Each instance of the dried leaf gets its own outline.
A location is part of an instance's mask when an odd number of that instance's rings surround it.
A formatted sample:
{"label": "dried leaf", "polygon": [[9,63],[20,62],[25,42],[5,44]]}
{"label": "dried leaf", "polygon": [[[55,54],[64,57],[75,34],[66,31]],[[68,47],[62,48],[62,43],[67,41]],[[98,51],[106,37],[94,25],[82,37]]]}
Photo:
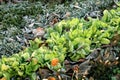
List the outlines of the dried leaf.
{"label": "dried leaf", "polygon": [[71,13],[70,12],[66,12],[66,13],[63,17],[63,18],[67,18],[70,17]]}
{"label": "dried leaf", "polygon": [[80,5],[76,2],[74,6],[74,8],[80,9],[82,8],[78,6]]}
{"label": "dried leaf", "polygon": [[79,66],[78,65],[74,65],[73,67],[73,71],[77,73],[78,73],[79,70]]}
{"label": "dried leaf", "polygon": [[95,49],[97,50],[94,50],[91,54],[86,57],[87,61],[89,59],[94,59],[98,57],[100,49]]}
{"label": "dried leaf", "polygon": [[115,46],[116,45],[117,45],[120,40],[120,34],[115,34],[111,41],[111,45]]}
{"label": "dried leaf", "polygon": [[34,31],[32,31],[36,38],[37,37],[42,37],[45,33],[44,29],[40,27],[37,28],[32,30]]}
{"label": "dried leaf", "polygon": [[3,0],[0,0],[0,2],[3,2]]}
{"label": "dried leaf", "polygon": [[87,75],[89,70],[91,69],[90,62],[90,60],[88,60],[84,62],[79,65],[80,74],[85,75]]}
{"label": "dried leaf", "polygon": [[59,20],[55,17],[50,23],[50,25],[53,25],[57,23],[58,21]]}
{"label": "dried leaf", "polygon": [[39,68],[38,74],[40,75],[42,79],[44,79],[48,77],[51,72],[52,75],[52,71],[51,71],[47,68],[41,68],[43,69]]}

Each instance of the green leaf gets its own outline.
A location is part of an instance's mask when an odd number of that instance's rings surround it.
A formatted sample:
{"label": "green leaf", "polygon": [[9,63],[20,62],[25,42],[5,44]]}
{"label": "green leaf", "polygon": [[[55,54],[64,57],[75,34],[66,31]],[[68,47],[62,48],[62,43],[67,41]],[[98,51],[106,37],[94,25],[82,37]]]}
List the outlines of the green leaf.
{"label": "green leaf", "polygon": [[111,77],[111,80],[117,80],[116,77]]}
{"label": "green leaf", "polygon": [[86,30],[85,29],[84,34],[86,38],[91,38],[92,34],[92,30]]}
{"label": "green leaf", "polygon": [[79,22],[79,19],[77,18],[73,18],[69,23],[71,27],[71,28],[76,26]]}
{"label": "green leaf", "polygon": [[4,72],[6,73],[3,73],[3,76],[8,80],[10,80],[10,76],[11,77],[9,73],[8,72]]}
{"label": "green leaf", "polygon": [[105,15],[102,17],[102,19],[103,21],[108,22],[109,22],[112,17],[112,16],[109,12],[108,10],[104,10],[103,14]]}
{"label": "green leaf", "polygon": [[33,71],[32,66],[31,64],[27,64],[29,65],[25,65],[25,74],[30,75],[31,75],[32,71]]}
{"label": "green leaf", "polygon": [[74,46],[72,42],[70,40],[69,43],[69,51],[72,52],[74,51]]}
{"label": "green leaf", "polygon": [[42,43],[41,39],[35,38],[35,40],[33,40],[37,43],[35,44],[39,44]]}
{"label": "green leaf", "polygon": [[45,58],[43,59],[47,60],[50,60],[51,62],[52,59],[57,57],[58,53],[54,52],[46,54],[45,53]]}
{"label": "green leaf", "polygon": [[4,64],[2,64],[1,67],[1,71],[7,71],[10,67],[8,65]]}
{"label": "green leaf", "polygon": [[56,29],[54,30],[61,34],[62,32],[62,27],[64,26],[55,26],[54,28]]}
{"label": "green leaf", "polygon": [[110,33],[106,31],[107,32],[101,33],[102,34],[98,37],[99,41],[101,38],[109,38],[110,37]]}
{"label": "green leaf", "polygon": [[80,44],[78,43],[82,43],[85,44],[83,43],[85,39],[86,38],[78,37],[76,38],[75,38],[73,42],[72,42],[74,46]]}
{"label": "green leaf", "polygon": [[101,40],[101,44],[109,44],[110,42],[110,40],[106,38],[102,38]]}
{"label": "green leaf", "polygon": [[12,67],[15,67],[19,65],[19,62],[18,61],[14,61],[12,65]]}
{"label": "green leaf", "polygon": [[25,72],[19,71],[18,70],[18,74],[19,76],[23,76],[23,73]]}
{"label": "green leaf", "polygon": [[30,76],[31,80],[36,80],[37,76],[36,73],[32,73]]}
{"label": "green leaf", "polygon": [[94,34],[96,33],[97,29],[97,28],[95,24],[96,23],[92,23],[92,26],[90,26],[91,33]]}
{"label": "green leaf", "polygon": [[66,59],[65,58],[66,55],[65,54],[61,53],[58,57],[61,63],[62,62]]}
{"label": "green leaf", "polygon": [[120,2],[120,1],[118,0],[119,2],[114,2],[118,5],[116,6],[120,6]]}
{"label": "green leaf", "polygon": [[23,53],[22,53],[21,57],[22,57],[26,60],[30,58],[30,54],[27,52]]}
{"label": "green leaf", "polygon": [[0,71],[0,77],[2,77],[3,76],[3,72]]}
{"label": "green leaf", "polygon": [[61,67],[62,67],[60,63],[56,64],[58,65],[52,67],[54,70],[59,71],[57,70],[61,69]]}

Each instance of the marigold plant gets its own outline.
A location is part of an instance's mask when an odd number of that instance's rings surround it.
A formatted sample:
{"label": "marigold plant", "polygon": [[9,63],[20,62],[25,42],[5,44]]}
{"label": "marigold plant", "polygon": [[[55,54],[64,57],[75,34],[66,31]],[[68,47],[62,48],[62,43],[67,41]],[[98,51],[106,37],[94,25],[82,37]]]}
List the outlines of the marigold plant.
{"label": "marigold plant", "polygon": [[57,58],[55,58],[51,60],[51,64],[52,66],[56,66],[59,62],[59,59]]}
{"label": "marigold plant", "polygon": [[53,77],[48,77],[48,80],[57,80]]}

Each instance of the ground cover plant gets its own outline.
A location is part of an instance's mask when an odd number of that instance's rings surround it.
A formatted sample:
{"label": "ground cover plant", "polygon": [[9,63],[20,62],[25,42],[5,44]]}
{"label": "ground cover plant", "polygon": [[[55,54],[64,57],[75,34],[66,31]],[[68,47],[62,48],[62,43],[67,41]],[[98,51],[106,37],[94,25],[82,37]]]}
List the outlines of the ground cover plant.
{"label": "ground cover plant", "polygon": [[[86,80],[90,79],[91,80],[97,79],[98,80],[104,79],[103,80],[109,79],[114,80],[119,80],[119,66],[120,40],[120,6],[116,9],[109,10],[104,10],[102,19],[97,18],[95,19],[90,17],[84,18],[72,18],[68,20],[63,20],[53,26],[49,26],[49,27],[44,29],[42,28],[37,28],[42,31],[44,30],[45,34],[40,37],[34,39],[29,41],[30,45],[30,46],[26,48],[22,51],[16,54],[14,54],[8,57],[7,56],[3,56],[0,60],[0,74],[1,80],[31,80],[39,80],[43,79],[54,80],[78,80],[82,79]],[[109,75],[108,73],[112,73],[111,72],[113,73]]]}
{"label": "ground cover plant", "polygon": [[[56,0],[55,4],[52,0],[50,2],[46,2],[46,0],[42,1],[33,1],[31,4],[31,2],[19,0],[19,2],[9,2],[6,4],[5,5],[4,0],[3,1],[0,6],[0,56],[2,55],[6,55],[8,56],[17,52],[18,52],[23,49],[23,47],[29,46],[28,40],[33,39],[36,37],[32,32],[33,30],[34,29],[38,27],[46,27],[49,25],[53,25],[57,22],[61,21],[61,20],[70,18],[71,17],[76,17],[80,18],[82,17],[87,18],[88,16],[95,17],[93,18],[101,17],[102,15],[103,10],[107,8],[115,8],[116,6],[113,0],[100,0],[102,1],[96,0],[72,0],[74,1],[67,0],[63,3]],[[10,0],[13,1],[18,1],[16,0]]]}

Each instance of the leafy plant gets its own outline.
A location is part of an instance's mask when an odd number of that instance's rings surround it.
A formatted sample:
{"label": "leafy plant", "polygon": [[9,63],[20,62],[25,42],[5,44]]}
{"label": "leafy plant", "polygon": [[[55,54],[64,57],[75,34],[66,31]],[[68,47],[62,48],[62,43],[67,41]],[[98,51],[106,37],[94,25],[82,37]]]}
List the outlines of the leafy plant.
{"label": "leafy plant", "polygon": [[[29,39],[31,39],[31,35],[33,35],[32,33],[28,34],[27,31],[23,31],[23,30],[27,30],[31,31],[33,29],[37,27],[42,26],[42,27],[50,24],[54,17],[57,17],[58,19],[58,21],[60,21],[67,18],[66,14],[69,13],[69,17],[79,17],[77,18],[89,16],[94,17],[101,17],[102,15],[102,10],[106,9],[107,8],[114,8],[111,6],[115,3],[114,2],[113,0],[100,0],[102,1],[96,0],[59,0],[56,2],[53,2],[56,0],[26,0],[22,1],[20,0],[20,2],[16,3],[1,4],[0,7],[0,44],[0,58],[2,54],[3,55],[7,55],[8,56],[12,54],[20,51],[21,49],[22,51],[22,46],[26,46],[26,41],[28,40],[28,37],[26,39],[26,32],[28,36],[29,35],[30,35],[30,37]],[[58,2],[58,3],[64,1],[62,2],[66,1],[65,2],[64,4],[55,4]],[[17,38],[16,40],[16,36],[20,38],[21,40],[20,42]],[[13,42],[10,42],[7,40],[12,39],[13,39]],[[14,35],[13,32],[15,30],[11,30],[15,28],[16,29]],[[32,24],[33,24],[33,27],[30,27],[28,26]],[[10,0],[13,2],[14,2],[14,0]],[[3,2],[6,1],[4,0],[3,0]],[[34,2],[29,2],[32,1]],[[44,3],[45,2],[47,3]],[[76,6],[78,7],[75,7]]]}
{"label": "leafy plant", "polygon": [[40,13],[42,13],[42,9],[41,4],[40,2],[32,3],[24,2],[22,3],[16,4],[6,5],[8,6],[4,5],[1,5],[0,8],[1,6],[0,11],[1,9],[0,14],[0,19],[1,23],[4,27],[8,27],[8,23],[10,28],[10,25],[23,27],[25,25],[25,21],[24,21],[23,17],[27,15],[36,15]]}
{"label": "leafy plant", "polygon": [[[100,48],[102,45],[111,44],[111,40],[114,36],[115,34],[119,34],[120,28],[119,29],[120,23],[120,17],[119,13],[120,9],[119,7],[116,9],[108,11],[106,10],[104,11],[104,15],[101,20],[99,19],[97,19],[89,18],[89,21],[84,20],[83,18],[81,19],[75,18],[68,20],[64,20],[60,22],[51,28],[52,27],[50,27],[46,29],[46,33],[43,38],[44,38],[44,40],[37,38],[33,41],[31,39],[30,43],[30,47],[29,47],[22,51],[18,53],[8,57],[4,56],[0,59],[0,77],[9,80],[14,77],[22,77],[24,78],[28,76],[31,80],[35,80],[37,76],[37,75],[36,71],[40,69],[38,68],[42,68],[46,67],[52,71],[53,72],[58,72],[62,69],[64,69],[64,62],[66,59],[67,58],[71,59],[73,61],[77,61],[82,58],[84,58],[89,54],[96,48]],[[118,42],[120,41],[118,40],[117,40]]]}
{"label": "leafy plant", "polygon": [[[53,50],[55,45],[59,46],[63,45],[62,46],[67,49],[66,52],[68,53],[63,53],[68,55],[71,59],[76,61],[81,58],[83,58],[90,53],[93,49],[98,48],[102,45],[105,44],[109,44],[111,39],[116,31],[118,32],[118,26],[115,26],[120,24],[118,24],[120,22],[119,19],[120,19],[118,15],[114,15],[116,14],[115,10],[111,10],[110,12],[106,10],[104,12],[104,17],[103,15],[102,20],[89,18],[89,21],[85,21],[84,19],[78,20],[80,19],[75,18],[71,20],[65,21],[64,20],[59,23],[52,29],[51,28],[47,29],[47,32],[49,32],[45,35],[47,39],[48,46]],[[116,25],[113,25],[111,21],[116,22],[111,19],[114,19],[115,16],[115,20],[117,20],[117,24]],[[109,17],[109,22],[108,20]],[[107,23],[108,22],[110,23]]]}

